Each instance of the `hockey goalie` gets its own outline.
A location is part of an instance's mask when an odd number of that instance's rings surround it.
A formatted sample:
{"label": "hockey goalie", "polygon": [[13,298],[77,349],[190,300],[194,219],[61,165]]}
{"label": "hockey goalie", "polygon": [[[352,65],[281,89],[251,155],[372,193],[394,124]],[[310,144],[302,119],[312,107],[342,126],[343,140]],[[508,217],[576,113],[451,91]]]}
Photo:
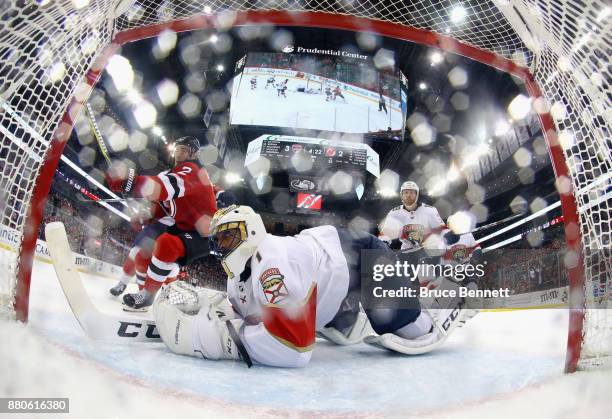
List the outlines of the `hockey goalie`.
{"label": "hockey goalie", "polygon": [[[332,226],[324,226],[307,229],[292,237],[279,237],[267,233],[260,216],[249,207],[236,205],[217,211],[211,223],[211,243],[227,275],[227,295],[190,287],[185,283],[172,284],[164,288],[153,306],[158,332],[172,352],[214,360],[228,359],[279,367],[303,367],[310,361],[317,334],[343,346],[363,341],[371,345],[406,354],[420,354],[437,348],[462,320],[460,302],[435,316],[421,307],[417,297],[410,299],[407,308],[393,310],[373,309],[363,311],[360,307],[361,249],[381,250],[392,262],[396,256],[385,243],[374,236]],[[407,281],[406,286],[418,288],[418,282]]]}

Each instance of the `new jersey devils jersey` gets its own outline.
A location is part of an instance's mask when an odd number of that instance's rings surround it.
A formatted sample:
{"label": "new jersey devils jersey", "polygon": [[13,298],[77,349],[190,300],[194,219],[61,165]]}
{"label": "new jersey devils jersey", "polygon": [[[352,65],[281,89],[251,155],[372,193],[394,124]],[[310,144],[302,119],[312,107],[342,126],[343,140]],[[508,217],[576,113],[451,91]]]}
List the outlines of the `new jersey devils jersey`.
{"label": "new jersey devils jersey", "polygon": [[252,360],[263,364],[277,366],[303,366],[309,361],[315,340],[315,332],[333,319],[348,291],[349,275],[347,263],[339,241],[337,230],[332,225],[303,230],[299,235],[291,237],[280,237],[267,234],[241,276],[229,279],[227,286],[229,300],[234,308],[246,322],[240,331],[241,339]]}
{"label": "new jersey devils jersey", "polygon": [[440,233],[444,227],[444,223],[441,218],[436,208],[425,204],[421,204],[413,211],[408,210],[402,205],[392,209],[383,222],[381,228],[381,239],[387,241],[398,239],[402,242],[402,249],[408,249],[414,246],[414,243],[422,244],[425,238],[433,233]]}
{"label": "new jersey devils jersey", "polygon": [[174,218],[177,227],[182,230],[187,231],[197,230],[202,236],[207,236],[210,221],[216,210],[215,195],[207,171],[195,161],[184,161],[169,171],[162,172],[156,176],[138,176],[136,180],[135,195],[160,202],[167,216]]}

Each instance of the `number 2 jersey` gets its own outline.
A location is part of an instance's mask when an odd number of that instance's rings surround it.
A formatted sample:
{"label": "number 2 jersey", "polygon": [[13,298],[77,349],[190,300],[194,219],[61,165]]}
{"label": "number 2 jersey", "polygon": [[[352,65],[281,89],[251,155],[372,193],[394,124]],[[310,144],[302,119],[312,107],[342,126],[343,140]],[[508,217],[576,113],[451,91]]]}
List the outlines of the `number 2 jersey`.
{"label": "number 2 jersey", "polygon": [[227,286],[229,300],[236,311],[246,322],[240,330],[240,337],[252,360],[265,365],[292,367],[303,366],[309,362],[315,340],[315,332],[333,319],[348,291],[349,281],[349,271],[336,229],[330,225],[303,230],[298,236],[282,237],[267,234],[241,276],[229,279]]}
{"label": "number 2 jersey", "polygon": [[402,205],[401,205],[390,210],[381,226],[380,239],[388,242],[395,239],[399,239],[402,243],[402,249],[408,249],[414,246],[410,241],[420,244],[431,234],[439,234],[445,226],[436,208],[425,204],[421,204],[413,211],[408,210]]}
{"label": "number 2 jersey", "polygon": [[215,193],[207,172],[197,161],[190,160],[179,164],[171,170],[162,172],[155,176],[137,176],[134,191],[134,196],[143,197],[151,201],[160,202],[167,216],[174,218],[176,226],[183,231],[191,231],[196,230],[203,236],[208,235],[208,230],[211,218],[217,210],[215,198]]}

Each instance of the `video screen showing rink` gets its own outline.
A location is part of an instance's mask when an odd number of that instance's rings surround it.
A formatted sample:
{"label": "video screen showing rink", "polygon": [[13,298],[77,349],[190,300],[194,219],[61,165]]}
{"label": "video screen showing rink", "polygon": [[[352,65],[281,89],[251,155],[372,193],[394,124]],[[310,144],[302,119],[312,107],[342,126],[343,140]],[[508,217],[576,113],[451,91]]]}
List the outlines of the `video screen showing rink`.
{"label": "video screen showing rink", "polygon": [[234,125],[245,125],[266,126],[363,134],[397,132],[399,140],[403,131],[406,111],[406,94],[400,86],[400,78],[406,80],[391,66],[386,71],[377,70],[369,56],[358,55],[362,59],[339,57],[321,57],[309,54],[265,53],[250,53],[237,64],[237,74],[233,80],[230,111],[230,122]]}

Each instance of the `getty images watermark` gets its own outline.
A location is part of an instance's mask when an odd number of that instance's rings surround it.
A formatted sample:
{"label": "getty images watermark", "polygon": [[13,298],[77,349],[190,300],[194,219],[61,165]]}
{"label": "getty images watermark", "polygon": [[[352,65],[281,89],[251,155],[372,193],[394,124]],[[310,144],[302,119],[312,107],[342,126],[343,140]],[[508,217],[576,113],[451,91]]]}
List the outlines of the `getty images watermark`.
{"label": "getty images watermark", "polygon": [[468,260],[462,263],[450,262],[439,257],[432,257],[423,252],[393,255],[386,251],[374,250],[364,250],[362,254],[361,287],[361,300],[365,308],[384,308],[409,309],[413,307],[413,298],[442,300],[460,298],[485,299],[502,299],[511,296],[511,291],[509,287],[482,288],[481,285],[490,273],[487,267],[488,263],[486,260],[473,263]]}

